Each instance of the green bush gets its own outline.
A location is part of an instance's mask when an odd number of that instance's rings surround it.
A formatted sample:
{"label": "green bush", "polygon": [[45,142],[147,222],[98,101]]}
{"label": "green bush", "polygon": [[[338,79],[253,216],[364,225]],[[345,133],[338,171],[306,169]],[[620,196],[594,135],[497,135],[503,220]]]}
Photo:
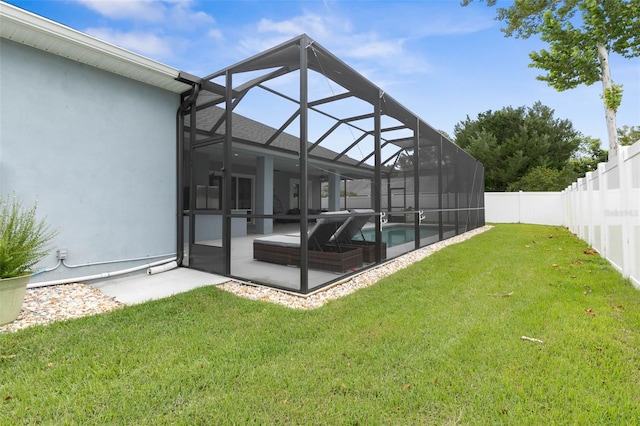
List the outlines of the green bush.
{"label": "green bush", "polygon": [[36,215],[37,205],[27,208],[23,207],[15,195],[7,198],[0,197],[1,212],[0,225],[0,278],[10,278],[30,274],[32,267],[48,253],[47,245],[57,233],[51,230],[44,220],[37,220]]}

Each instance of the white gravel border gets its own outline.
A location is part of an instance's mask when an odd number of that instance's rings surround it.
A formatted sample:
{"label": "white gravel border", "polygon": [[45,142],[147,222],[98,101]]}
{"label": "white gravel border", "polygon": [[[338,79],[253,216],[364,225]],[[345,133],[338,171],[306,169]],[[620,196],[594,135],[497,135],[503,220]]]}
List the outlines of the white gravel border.
{"label": "white gravel border", "polygon": [[[286,306],[293,309],[317,309],[329,301],[337,299],[374,284],[381,279],[420,260],[445,247],[468,239],[493,227],[485,226],[433,244],[401,256],[330,286],[308,295],[301,295],[266,287],[230,281],[216,286],[238,296],[253,300],[262,300]],[[35,325],[44,325],[56,321],[72,319],[111,311],[125,305],[85,284],[76,283],[31,289],[27,290],[20,315],[14,322],[0,326],[0,333],[12,332]]]}
{"label": "white gravel border", "polygon": [[267,287],[230,281],[216,286],[241,297],[253,300],[262,300],[286,306],[295,309],[315,309],[321,307],[328,301],[337,299],[374,284],[381,279],[398,271],[418,261],[447,246],[461,242],[492,228],[487,225],[425,247],[398,257],[385,263],[356,275],[348,279],[309,295],[298,295]]}
{"label": "white gravel border", "polygon": [[44,325],[57,321],[83,317],[111,311],[124,306],[113,298],[107,296],[86,284],[74,283],[39,288],[27,289],[19,316],[14,322],[0,326],[0,333],[15,331],[36,325]]}

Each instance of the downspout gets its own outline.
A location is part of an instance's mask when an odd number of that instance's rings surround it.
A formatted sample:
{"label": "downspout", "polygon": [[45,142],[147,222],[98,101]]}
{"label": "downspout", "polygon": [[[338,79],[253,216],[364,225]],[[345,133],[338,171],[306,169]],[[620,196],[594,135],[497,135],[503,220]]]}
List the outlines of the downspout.
{"label": "downspout", "polygon": [[[184,221],[183,216],[184,192],[183,185],[184,145],[184,125],[183,114],[191,104],[194,106],[200,90],[200,85],[193,81],[191,94],[182,102],[177,111],[176,117],[177,127],[177,151],[176,155],[177,167],[177,201],[176,212],[177,234],[176,261],[178,266],[182,266],[184,255]],[[192,112],[196,109],[192,107]]]}

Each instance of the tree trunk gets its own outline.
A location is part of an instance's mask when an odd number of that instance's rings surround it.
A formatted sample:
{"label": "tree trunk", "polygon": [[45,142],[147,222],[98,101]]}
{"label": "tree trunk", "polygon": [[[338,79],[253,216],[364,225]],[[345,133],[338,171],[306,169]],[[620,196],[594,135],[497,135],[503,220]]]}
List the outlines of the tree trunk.
{"label": "tree trunk", "polygon": [[609,156],[617,156],[618,150],[618,145],[616,123],[616,111],[612,109],[607,105],[606,96],[607,91],[611,90],[612,86],[607,49],[602,43],[597,43],[597,50],[601,68],[601,78],[603,86],[603,98],[608,137],[609,141]]}

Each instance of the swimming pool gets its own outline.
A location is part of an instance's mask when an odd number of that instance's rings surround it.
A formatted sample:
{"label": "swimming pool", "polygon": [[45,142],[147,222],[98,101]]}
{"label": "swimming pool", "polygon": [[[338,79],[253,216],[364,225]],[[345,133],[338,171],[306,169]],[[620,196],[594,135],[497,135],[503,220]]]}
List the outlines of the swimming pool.
{"label": "swimming pool", "polygon": [[[414,241],[415,240],[414,225],[404,224],[394,224],[390,225],[382,226],[382,241],[387,244],[387,248]],[[439,229],[437,225],[420,225],[420,239],[439,235]],[[368,228],[363,228],[362,231],[365,240],[370,241],[375,241],[375,230],[372,226]],[[362,235],[357,235],[353,240],[363,240]]]}

